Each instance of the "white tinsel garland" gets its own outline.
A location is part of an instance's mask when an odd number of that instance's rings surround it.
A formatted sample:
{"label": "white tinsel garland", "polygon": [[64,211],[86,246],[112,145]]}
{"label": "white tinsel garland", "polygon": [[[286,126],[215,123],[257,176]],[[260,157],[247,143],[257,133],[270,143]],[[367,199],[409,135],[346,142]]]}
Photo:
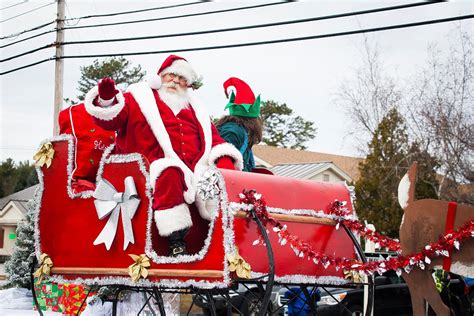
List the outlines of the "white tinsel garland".
{"label": "white tinsel garland", "polygon": [[[351,282],[346,279],[338,277],[332,276],[323,276],[319,277],[304,275],[296,274],[294,275],[287,275],[281,276],[275,275],[274,280],[275,282],[283,284],[314,284],[331,286],[332,285],[339,285],[337,286],[348,284]],[[251,275],[252,278],[261,278],[268,274],[265,274],[256,272],[252,272]]]}
{"label": "white tinsel garland", "polygon": [[[355,219],[355,217],[351,215],[343,216],[339,216],[331,214],[328,214],[321,210],[317,211],[309,209],[291,209],[291,210],[280,208],[271,207],[267,206],[266,208],[269,213],[273,213],[291,215],[305,215],[319,218],[323,218],[335,220],[348,220]],[[231,202],[229,206],[234,214],[239,210],[249,211],[255,207],[253,205],[241,203]]]}

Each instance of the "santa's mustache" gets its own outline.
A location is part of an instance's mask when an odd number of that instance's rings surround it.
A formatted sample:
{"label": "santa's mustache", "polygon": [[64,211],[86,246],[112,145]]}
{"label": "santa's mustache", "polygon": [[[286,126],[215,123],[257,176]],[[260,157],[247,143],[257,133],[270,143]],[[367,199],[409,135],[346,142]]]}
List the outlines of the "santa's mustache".
{"label": "santa's mustache", "polygon": [[172,87],[170,88],[177,88],[177,89],[181,87],[177,84],[173,82],[169,82],[167,83],[162,83],[162,87],[168,88]]}

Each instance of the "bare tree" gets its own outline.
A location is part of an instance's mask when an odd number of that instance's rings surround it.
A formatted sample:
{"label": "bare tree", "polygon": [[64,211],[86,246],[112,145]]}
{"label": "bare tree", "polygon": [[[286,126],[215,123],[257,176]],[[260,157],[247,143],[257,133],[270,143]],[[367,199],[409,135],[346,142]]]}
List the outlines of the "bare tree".
{"label": "bare tree", "polygon": [[393,79],[385,74],[378,50],[376,46],[371,47],[367,37],[365,37],[362,53],[363,57],[362,64],[356,69],[354,79],[345,81],[339,88],[337,95],[338,102],[344,109],[346,113],[353,123],[351,126],[351,133],[357,135],[362,151],[366,152],[367,143],[373,136],[379,124],[389,111],[394,108],[398,108],[401,98],[401,94]]}
{"label": "bare tree", "polygon": [[[457,192],[453,189],[458,182],[462,183],[473,182],[474,172],[473,166],[474,160],[474,80],[473,43],[470,35],[459,28],[452,32],[450,38],[455,40],[451,43],[448,51],[444,52],[434,45],[428,47],[430,58],[413,86],[407,108],[412,135],[440,161],[441,167],[437,172],[443,176],[438,187],[438,195],[447,198],[456,199]],[[454,32],[456,36],[452,36]]]}

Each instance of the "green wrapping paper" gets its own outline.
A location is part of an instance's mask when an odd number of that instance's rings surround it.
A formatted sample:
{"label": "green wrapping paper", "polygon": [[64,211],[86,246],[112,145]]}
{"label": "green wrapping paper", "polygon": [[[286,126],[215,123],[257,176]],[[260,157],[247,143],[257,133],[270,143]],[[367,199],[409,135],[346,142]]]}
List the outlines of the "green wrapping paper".
{"label": "green wrapping paper", "polygon": [[[34,287],[36,296],[41,310],[46,311],[63,312],[64,306],[60,303],[60,299],[63,295],[64,291],[62,286],[58,284],[45,279],[38,283],[36,278],[35,280]],[[36,311],[36,307],[33,300],[33,306]]]}

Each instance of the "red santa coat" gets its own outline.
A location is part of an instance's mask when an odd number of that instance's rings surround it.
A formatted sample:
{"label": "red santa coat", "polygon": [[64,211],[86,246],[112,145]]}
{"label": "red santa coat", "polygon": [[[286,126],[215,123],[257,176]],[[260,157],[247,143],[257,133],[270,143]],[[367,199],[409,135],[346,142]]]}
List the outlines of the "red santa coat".
{"label": "red santa coat", "polygon": [[[86,110],[96,119],[96,123],[105,129],[112,130],[117,130],[116,146],[115,153],[128,153],[137,152],[143,154],[150,162],[150,181],[153,186],[162,172],[170,167],[176,167],[182,171],[187,189],[184,193],[184,199],[189,205],[195,201],[197,180],[208,167],[213,166],[221,156],[230,156],[234,161],[237,169],[241,170],[243,165],[241,153],[232,145],[225,142],[219,135],[204,107],[195,98],[191,99],[189,112],[184,114],[180,113],[175,116],[171,110],[159,97],[158,91],[150,88],[147,83],[140,83],[129,86],[127,93],[116,95],[117,103],[109,107],[94,106],[94,101],[98,94],[98,87],[93,88],[86,96],[85,102]],[[183,115],[190,132],[180,129],[178,117]],[[200,213],[204,214],[203,205],[197,203]],[[196,133],[191,131],[194,119]]]}

